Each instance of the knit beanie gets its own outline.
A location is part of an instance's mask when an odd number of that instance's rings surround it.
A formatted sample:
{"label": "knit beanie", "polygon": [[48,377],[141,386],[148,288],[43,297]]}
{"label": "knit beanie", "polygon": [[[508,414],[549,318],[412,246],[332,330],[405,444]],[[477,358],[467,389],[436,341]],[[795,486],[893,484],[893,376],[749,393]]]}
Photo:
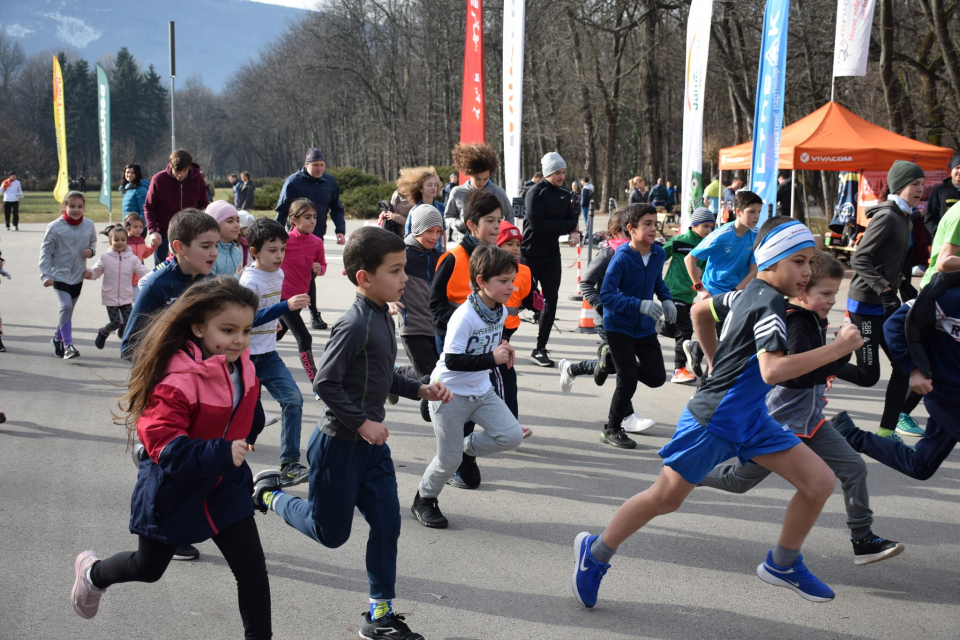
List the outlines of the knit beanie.
{"label": "knit beanie", "polygon": [[951,159],[949,163],[949,167],[948,170],[951,171],[955,166],[960,165],[960,155],[956,155],[951,158]]}
{"label": "knit beanie", "polygon": [[705,223],[715,223],[716,219],[716,215],[709,208],[703,207],[699,207],[694,210],[691,217],[690,225],[694,226]]}
{"label": "knit beanie", "polygon": [[318,148],[310,148],[306,154],[305,165],[313,162],[326,161],[324,152]]}
{"label": "knit beanie", "polygon": [[498,247],[508,241],[515,239],[522,240],[522,235],[519,229],[514,225],[509,222],[504,220],[505,221],[501,221],[499,233],[496,243]]}
{"label": "knit beanie", "polygon": [[237,209],[231,204],[225,201],[215,201],[207,206],[206,213],[210,215],[216,220],[218,224],[222,224],[227,219],[235,216],[239,216]]}
{"label": "knit beanie", "polygon": [[541,160],[542,172],[545,177],[550,175],[562,169],[566,169],[567,165],[558,152],[550,152],[545,154]]}
{"label": "knit beanie", "polygon": [[925,177],[924,171],[917,165],[913,163],[901,160],[898,160],[894,162],[887,175],[887,183],[891,194],[896,194],[912,181]]}
{"label": "knit beanie", "polygon": [[432,205],[426,204],[421,204],[414,207],[409,213],[411,221],[411,231],[415,237],[420,235],[433,227],[439,227],[443,228],[443,219],[438,209]]}

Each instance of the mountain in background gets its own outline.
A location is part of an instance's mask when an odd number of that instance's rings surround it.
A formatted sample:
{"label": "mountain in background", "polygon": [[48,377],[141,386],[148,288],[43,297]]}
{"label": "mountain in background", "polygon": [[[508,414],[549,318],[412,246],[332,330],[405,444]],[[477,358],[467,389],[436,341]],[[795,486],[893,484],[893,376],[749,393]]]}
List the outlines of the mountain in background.
{"label": "mountain in background", "polygon": [[125,45],[144,70],[151,62],[165,79],[169,76],[168,47],[168,21],[176,21],[176,54],[177,78],[182,82],[194,74],[201,75],[205,84],[219,92],[237,68],[255,58],[258,50],[280,37],[288,23],[305,15],[304,10],[243,0],[164,0],[160,2],[134,2],[119,0],[34,0],[24,3],[5,3],[0,16],[0,30],[20,42],[28,56],[50,49],[72,51],[92,64],[105,56],[113,55]]}

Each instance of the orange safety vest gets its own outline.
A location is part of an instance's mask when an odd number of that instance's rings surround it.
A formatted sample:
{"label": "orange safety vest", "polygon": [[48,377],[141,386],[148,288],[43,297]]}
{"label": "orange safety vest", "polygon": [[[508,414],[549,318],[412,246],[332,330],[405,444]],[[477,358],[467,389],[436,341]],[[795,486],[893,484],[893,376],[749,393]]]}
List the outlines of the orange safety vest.
{"label": "orange safety vest", "polygon": [[439,258],[437,265],[437,270],[447,257],[452,255],[455,259],[455,263],[453,272],[448,280],[446,294],[448,301],[457,305],[463,304],[472,291],[470,284],[469,257],[465,250],[459,243]]}
{"label": "orange safety vest", "polygon": [[520,264],[517,275],[514,281],[514,292],[508,301],[505,306],[508,314],[504,322],[505,329],[517,329],[520,325],[520,319],[519,314],[521,303],[530,293],[532,285],[532,278],[530,270],[528,266]]}

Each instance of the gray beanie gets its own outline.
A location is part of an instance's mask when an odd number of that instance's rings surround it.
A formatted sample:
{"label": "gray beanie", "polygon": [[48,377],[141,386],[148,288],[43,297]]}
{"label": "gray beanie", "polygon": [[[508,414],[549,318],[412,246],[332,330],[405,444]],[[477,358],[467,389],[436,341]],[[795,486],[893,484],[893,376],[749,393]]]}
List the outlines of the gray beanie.
{"label": "gray beanie", "polygon": [[911,182],[917,179],[925,178],[925,174],[921,167],[913,163],[901,160],[896,160],[887,174],[887,183],[891,194],[896,194]]}
{"label": "gray beanie", "polygon": [[705,223],[715,223],[716,219],[716,215],[708,208],[704,207],[700,207],[695,209],[691,216],[690,226],[694,226]]}
{"label": "gray beanie", "polygon": [[411,221],[411,231],[414,236],[420,235],[432,227],[443,227],[443,219],[438,209],[432,205],[426,204],[421,204],[414,207],[409,213]]}
{"label": "gray beanie", "polygon": [[550,175],[562,169],[566,169],[567,165],[558,152],[550,152],[545,154],[541,160],[542,172],[545,177]]}

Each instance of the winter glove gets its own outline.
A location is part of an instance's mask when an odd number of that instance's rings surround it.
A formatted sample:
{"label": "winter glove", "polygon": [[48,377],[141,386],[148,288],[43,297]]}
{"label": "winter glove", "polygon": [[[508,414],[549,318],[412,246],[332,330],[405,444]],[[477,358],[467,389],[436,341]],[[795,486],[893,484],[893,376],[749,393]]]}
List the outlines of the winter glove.
{"label": "winter glove", "polygon": [[[641,300],[640,311],[641,315],[646,315],[650,317],[655,321],[660,319],[664,314],[664,310],[660,303],[653,300]],[[674,308],[674,317],[676,313]]]}
{"label": "winter glove", "polygon": [[543,295],[539,291],[535,290],[532,293],[532,305],[534,310],[538,312],[544,310],[545,301]]}
{"label": "winter glove", "polygon": [[884,309],[886,315],[889,315],[896,311],[901,305],[901,303],[895,291],[891,289],[881,293],[881,298]]}
{"label": "winter glove", "polygon": [[677,310],[675,305],[672,300],[667,300],[662,302],[663,313],[664,319],[667,324],[675,324],[677,319]]}

